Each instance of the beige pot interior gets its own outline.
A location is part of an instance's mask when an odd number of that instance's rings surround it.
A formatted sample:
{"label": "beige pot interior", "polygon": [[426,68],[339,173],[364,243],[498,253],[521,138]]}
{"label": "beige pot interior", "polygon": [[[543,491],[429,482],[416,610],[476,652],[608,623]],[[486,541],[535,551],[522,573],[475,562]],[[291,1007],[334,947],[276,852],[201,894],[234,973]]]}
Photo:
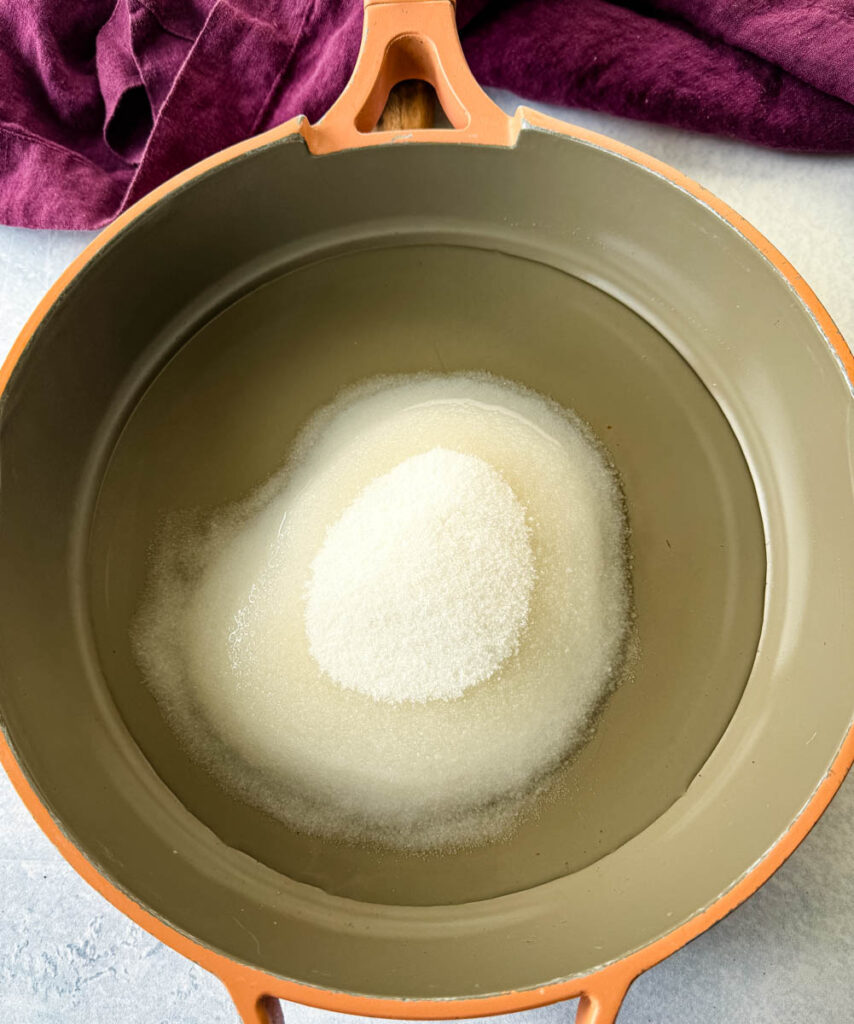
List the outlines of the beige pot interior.
{"label": "beige pot interior", "polygon": [[[71,285],[35,337],[13,377],[2,412],[3,493],[0,525],[2,714],[12,743],[38,791],[78,845],[122,888],[177,928],[234,958],[308,984],[372,995],[451,998],[529,987],[587,972],[654,939],[715,900],[783,834],[824,774],[852,719],[854,525],[851,477],[852,398],[846,380],[814,321],[775,269],[724,221],[663,178],[585,143],[527,130],[514,150],[412,146],[311,157],[300,140],[287,140],[211,172],[153,208],[108,246]],[[631,524],[639,653],[632,673],[603,709],[593,739],[563,769],[533,818],[503,843],[421,857],[306,838],[225,793],[184,755],[138,676],[127,635],[145,577],[146,553],[164,513],[185,508],[211,509],[245,495],[279,466],[300,423],[343,386],[376,373],[483,369],[524,383],[579,411],[607,446],[622,476]]]}

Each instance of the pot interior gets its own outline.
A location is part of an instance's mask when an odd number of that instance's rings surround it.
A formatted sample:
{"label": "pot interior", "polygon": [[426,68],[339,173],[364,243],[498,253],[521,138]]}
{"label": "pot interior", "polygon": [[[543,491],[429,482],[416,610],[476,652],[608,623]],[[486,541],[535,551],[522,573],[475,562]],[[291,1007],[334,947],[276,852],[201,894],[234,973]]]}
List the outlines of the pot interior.
{"label": "pot interior", "polygon": [[[714,901],[785,832],[827,770],[851,722],[854,698],[844,680],[854,649],[842,594],[854,574],[854,513],[850,478],[851,394],[816,322],[770,263],[726,222],[664,178],[588,143],[526,129],[514,151],[460,146],[392,147],[314,158],[292,137],[232,161],[169,194],[107,245],[68,286],[24,352],[3,399],[0,611],[3,719],[13,748],[43,800],[86,855],[144,906],[212,949],[308,985],[397,998],[454,998],[536,986],[589,971],[656,938]],[[506,842],[421,858],[298,835],[222,791],[182,753],[141,681],[127,637],[144,581],[148,548],[164,514],[176,509],[211,509],[244,496],[281,464],[298,426],[343,386],[376,373],[484,369],[527,385],[578,411],[605,444],[622,476],[629,511],[639,652],[633,672],[605,706],[592,739],[564,769],[536,815]]]}
{"label": "pot interior", "polygon": [[[252,291],[199,330],[164,367],[136,404],[113,451],[97,504],[90,551],[91,610],[99,659],[122,718],[151,764],[184,805],[226,842],[288,876],[355,899],[405,905],[464,903],[530,888],[596,861],[648,825],[683,793],[723,734],[746,683],[758,641],[764,590],[764,539],[756,494],[739,445],[714,399],[680,355],[642,319],[596,288],[542,263],[481,248],[434,244],[364,250],[310,263]],[[309,415],[347,385],[376,374],[484,370],[521,382],[578,411],[610,450],[624,483],[631,525],[638,652],[626,681],[604,706],[593,738],[569,761],[530,817],[510,838],[469,849],[421,855],[319,839],[298,833],[226,792],[183,753],[140,679],[128,639],[145,581],[149,549],[166,515],[194,510],[209,512],[250,492],[281,466],[294,436]]]}

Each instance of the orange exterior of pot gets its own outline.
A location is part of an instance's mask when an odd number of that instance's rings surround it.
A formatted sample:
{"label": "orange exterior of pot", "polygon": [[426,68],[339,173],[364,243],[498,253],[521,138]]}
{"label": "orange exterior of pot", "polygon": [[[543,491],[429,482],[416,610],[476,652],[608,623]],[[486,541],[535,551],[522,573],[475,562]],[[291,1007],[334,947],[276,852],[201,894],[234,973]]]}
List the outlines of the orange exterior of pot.
{"label": "orange exterior of pot", "polygon": [[[725,219],[778,269],[810,311],[854,387],[854,357],[825,309],[795,269],[756,229],[706,189],[662,162],[609,138],[521,107],[511,119],[483,93],[468,69],[457,35],[451,0],[366,0],[362,50],[349,85],[327,114],[313,126],[300,116],[266,133],[226,149],[188,169],[150,193],[99,234],[50,289],[24,327],[0,371],[0,393],[6,385],[20,355],[57,298],[79,272],[119,232],[172,191],[213,168],[293,134],[302,134],[310,151],[319,154],[356,147],[405,142],[460,143],[512,146],[523,124],[573,138],[632,161],[665,178]],[[399,1000],[351,995],[290,982],[235,962],[175,930],[129,898],[100,873],[69,840],[37,795],[0,733],[0,762],[35,820],[74,869],[118,909],[157,938],[220,978],[230,993],[244,1024],[281,1024],[280,998],[329,1010],[369,1016],[414,1019],[449,1019],[507,1013],[580,997],[575,1024],[613,1024],[628,989],[635,978],[716,923],[758,889],[800,844],[828,805],[854,762],[854,732],[851,728],[828,771],[795,821],[762,860],[715,902],[660,939],[590,975],[527,990],[461,1000]],[[398,82],[411,77],[431,82],[453,128],[374,132],[390,89]]]}

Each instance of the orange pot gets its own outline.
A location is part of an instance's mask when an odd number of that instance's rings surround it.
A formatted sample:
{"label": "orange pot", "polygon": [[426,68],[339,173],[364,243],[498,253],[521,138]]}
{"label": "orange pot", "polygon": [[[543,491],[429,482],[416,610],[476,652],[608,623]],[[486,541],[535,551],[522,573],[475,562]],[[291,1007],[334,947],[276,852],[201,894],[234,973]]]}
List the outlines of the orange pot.
{"label": "orange pot", "polygon": [[[3,368],[0,623],[0,758],[35,819],[81,875],[138,924],[224,980],[246,1024],[276,1020],[273,996],[365,1015],[430,1019],[502,1013],[580,996],[579,1023],[613,1022],[631,980],[724,916],[763,883],[799,843],[827,805],[854,759],[851,604],[854,552],[851,437],[854,360],[828,316],[796,271],[753,228],[699,186],[642,153],[523,108],[509,119],[478,89],[464,62],[449,0],[367,0],[362,51],[350,85],[315,126],[300,118],[204,161],[157,189],[105,230],[57,282],[31,318]],[[560,795],[517,835],[484,849],[410,858],[301,837],[223,793],[181,751],[139,679],[126,635],[144,581],[147,545],[164,511],[231,501],[269,474],[301,421],[343,385],[370,373],[483,368],[524,382],[577,409],[608,444],[624,479],[631,521],[640,651],[635,674],[609,701],[590,744],[568,765]],[[375,132],[391,86],[411,77],[431,82],[451,127]]]}

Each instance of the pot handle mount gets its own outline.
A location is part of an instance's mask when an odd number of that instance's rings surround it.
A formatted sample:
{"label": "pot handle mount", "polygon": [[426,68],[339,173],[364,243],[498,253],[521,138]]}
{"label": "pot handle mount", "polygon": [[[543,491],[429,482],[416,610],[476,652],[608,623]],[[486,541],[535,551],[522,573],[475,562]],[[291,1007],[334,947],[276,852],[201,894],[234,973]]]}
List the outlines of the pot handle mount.
{"label": "pot handle mount", "polygon": [[[615,1024],[627,992],[638,973],[638,967],[623,961],[617,961],[593,975],[559,986],[562,990],[554,1001],[579,997],[574,1024]],[[293,983],[281,982],[248,968],[230,963],[216,972],[228,990],[243,1024],[287,1024],[279,999],[300,998]],[[334,1007],[344,1012],[387,1017],[392,1013],[410,1016],[415,1020],[432,1020],[430,1003],[391,1003],[387,1000],[373,1000],[367,997],[342,997],[340,1006]],[[515,1009],[512,997],[522,993],[507,993],[508,1001],[501,995],[480,1000],[432,1004],[446,1011],[452,1005],[455,1019],[499,1013],[506,1013]],[[279,997],[264,993],[279,991]]]}
{"label": "pot handle mount", "polygon": [[[316,154],[380,144],[411,142],[476,143],[497,146],[512,146],[522,125],[520,119],[507,116],[483,91],[469,69],[458,37],[453,0],[366,0],[361,47],[351,79],[336,102],[316,124],[303,123],[300,129],[310,150]],[[431,85],[451,127],[391,129],[378,127],[392,87],[407,80],[423,81]]]}

